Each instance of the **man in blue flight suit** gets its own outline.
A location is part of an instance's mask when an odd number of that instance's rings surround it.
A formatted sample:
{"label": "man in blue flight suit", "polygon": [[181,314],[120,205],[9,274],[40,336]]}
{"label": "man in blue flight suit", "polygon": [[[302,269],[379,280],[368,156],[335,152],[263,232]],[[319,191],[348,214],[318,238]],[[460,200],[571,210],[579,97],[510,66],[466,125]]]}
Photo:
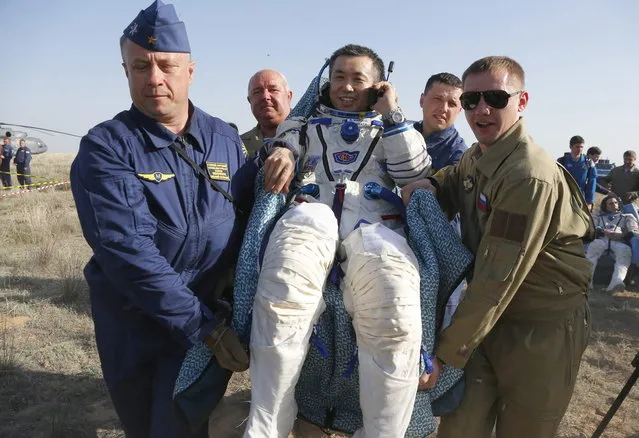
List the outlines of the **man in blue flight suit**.
{"label": "man in blue flight suit", "polygon": [[[421,132],[426,142],[428,154],[432,157],[432,169],[434,173],[447,166],[454,165],[459,162],[463,154],[468,148],[463,138],[457,130],[454,124],[462,110],[460,99],[462,92],[462,81],[454,74],[443,72],[432,75],[427,81],[423,92],[420,97],[420,107],[422,108],[423,118],[414,124],[415,129]],[[467,283],[463,281],[451,295],[444,310],[442,328],[449,324],[453,314],[464,295]],[[461,227],[459,215],[456,215],[451,223],[461,236]],[[424,376],[420,382],[420,389],[425,389]],[[437,402],[442,404],[442,398]]]}
{"label": "man in blue flight suit", "polygon": [[187,99],[194,69],[184,23],[179,21],[173,6],[157,1],[139,14],[125,29],[120,41],[124,67],[133,104],[131,108],[94,127],[83,138],[71,171],[72,188],[84,236],[95,253],[83,271],[91,290],[91,302],[97,343],[104,377],[113,403],[128,438],[207,437],[206,424],[196,431],[188,430],[184,420],[175,414],[172,397],[175,381],[187,348],[203,340],[217,357],[213,365],[220,374],[220,390],[210,396],[219,400],[223,395],[231,372],[248,369],[248,359],[235,334],[225,323],[226,314],[214,292],[235,262],[244,227],[243,214],[250,209],[255,168],[247,161],[238,132],[221,120],[206,114]]}
{"label": "man in blue flight suit", "polygon": [[455,121],[461,110],[460,98],[462,91],[462,82],[458,77],[450,73],[443,72],[431,76],[427,81],[424,91],[420,97],[420,104],[423,114],[423,119],[413,125],[422,134],[427,144],[427,150],[433,161],[431,169],[435,172],[446,166],[457,164],[467,147],[464,140],[454,126]]}
{"label": "man in blue flight suit", "polygon": [[597,170],[594,163],[590,158],[583,154],[585,140],[580,135],[574,135],[569,142],[570,152],[566,153],[561,157],[557,161],[565,167],[576,180],[591,212],[594,204],[594,197],[596,189],[597,179]]}
{"label": "man in blue flight suit", "polygon": [[3,145],[1,149],[0,166],[0,180],[4,189],[10,189],[12,185],[12,181],[10,171],[10,162],[13,155],[13,148],[11,145],[11,140],[8,136],[3,139]]}
{"label": "man in blue flight suit", "polygon": [[31,176],[30,163],[32,158],[30,148],[26,146],[26,142],[23,138],[20,141],[20,147],[16,151],[14,162],[16,166],[17,176],[18,182],[22,188],[23,186],[32,184]]}

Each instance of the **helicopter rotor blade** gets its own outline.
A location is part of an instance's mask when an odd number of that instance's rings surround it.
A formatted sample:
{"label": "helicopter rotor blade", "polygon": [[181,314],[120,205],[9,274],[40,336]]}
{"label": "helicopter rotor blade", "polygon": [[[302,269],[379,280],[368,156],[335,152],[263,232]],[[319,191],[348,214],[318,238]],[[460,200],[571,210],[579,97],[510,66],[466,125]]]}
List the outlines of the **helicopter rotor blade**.
{"label": "helicopter rotor blade", "polygon": [[42,131],[46,131],[61,134],[79,138],[82,138],[82,136],[75,134],[57,130],[55,130],[44,128],[33,126],[14,124],[1,122],[0,126],[4,126],[5,125],[19,127],[23,128],[34,129]]}

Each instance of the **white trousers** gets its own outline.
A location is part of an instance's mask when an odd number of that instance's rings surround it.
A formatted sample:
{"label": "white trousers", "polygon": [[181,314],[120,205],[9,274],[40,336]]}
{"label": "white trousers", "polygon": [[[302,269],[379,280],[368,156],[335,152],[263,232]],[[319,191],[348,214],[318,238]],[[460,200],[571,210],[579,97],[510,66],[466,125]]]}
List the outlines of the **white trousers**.
{"label": "white trousers", "polygon": [[[607,289],[609,291],[619,285],[623,285],[631,260],[631,249],[627,244],[617,241],[610,241],[610,248],[615,258],[615,264],[612,277]],[[595,240],[589,244],[586,255],[586,257],[593,265],[593,275],[598,260],[608,248],[608,239],[606,238],[595,239]]]}
{"label": "white trousers", "polygon": [[[251,356],[250,372],[252,389],[251,407],[244,437],[261,438],[286,438],[292,428],[297,412],[294,392],[309,345],[312,328],[325,308],[322,292],[339,243],[337,222],[330,207],[320,203],[303,203],[287,211],[276,225],[267,244],[253,309],[250,352]],[[345,306],[353,320],[358,346],[360,398],[364,427],[355,433],[355,437],[403,437],[410,421],[418,384],[421,337],[421,322],[418,263],[404,237],[379,224],[361,226],[350,234],[339,246],[340,258],[346,258],[341,267],[345,275],[341,282]]]}

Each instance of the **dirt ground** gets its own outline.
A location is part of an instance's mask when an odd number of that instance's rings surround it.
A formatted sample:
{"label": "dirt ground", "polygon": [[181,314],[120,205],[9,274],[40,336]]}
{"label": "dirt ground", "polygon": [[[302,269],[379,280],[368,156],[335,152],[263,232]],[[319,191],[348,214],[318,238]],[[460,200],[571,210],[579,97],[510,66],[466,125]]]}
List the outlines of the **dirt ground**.
{"label": "dirt ground", "polygon": [[[0,301],[0,437],[57,438],[111,438],[123,436],[103,383],[95,343],[86,287],[81,270],[91,254],[81,235],[68,185],[0,199]],[[627,291],[610,296],[597,286],[591,295],[593,337],[583,359],[574,396],[560,429],[559,438],[578,438],[590,436],[632,372],[630,362],[639,349],[639,292]],[[250,384],[247,373],[234,375],[224,400],[212,416],[210,427],[211,437],[240,437],[243,431],[250,401]],[[606,430],[604,437],[639,437],[639,384],[634,387]],[[32,173],[52,179],[66,179],[72,155],[47,154],[33,157]],[[301,423],[293,436],[302,437],[331,436]]]}

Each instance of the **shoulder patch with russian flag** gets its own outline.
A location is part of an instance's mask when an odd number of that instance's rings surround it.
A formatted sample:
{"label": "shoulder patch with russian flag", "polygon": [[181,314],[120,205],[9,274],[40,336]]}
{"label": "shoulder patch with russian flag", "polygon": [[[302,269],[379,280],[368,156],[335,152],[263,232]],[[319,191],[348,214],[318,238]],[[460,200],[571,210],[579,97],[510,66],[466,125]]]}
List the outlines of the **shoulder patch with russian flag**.
{"label": "shoulder patch with russian flag", "polygon": [[488,200],[485,194],[484,193],[480,193],[478,198],[477,205],[478,209],[485,212],[488,211]]}

